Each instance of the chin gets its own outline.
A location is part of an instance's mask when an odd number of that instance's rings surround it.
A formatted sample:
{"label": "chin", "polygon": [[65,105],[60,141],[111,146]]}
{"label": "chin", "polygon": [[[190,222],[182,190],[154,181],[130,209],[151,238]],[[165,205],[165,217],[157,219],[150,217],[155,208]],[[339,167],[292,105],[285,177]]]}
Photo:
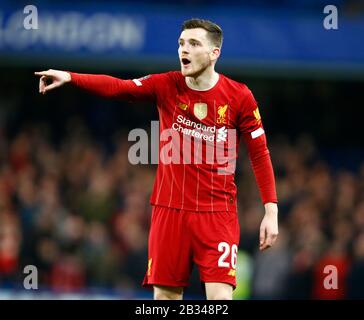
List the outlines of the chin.
{"label": "chin", "polygon": [[190,70],[187,70],[182,67],[181,70],[182,75],[186,77],[192,77],[196,74]]}

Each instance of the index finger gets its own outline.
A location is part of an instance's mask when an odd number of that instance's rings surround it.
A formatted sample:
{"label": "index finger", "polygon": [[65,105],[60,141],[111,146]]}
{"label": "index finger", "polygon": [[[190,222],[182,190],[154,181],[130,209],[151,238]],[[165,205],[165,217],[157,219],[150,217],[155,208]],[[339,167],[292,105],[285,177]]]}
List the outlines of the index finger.
{"label": "index finger", "polygon": [[260,228],[259,241],[260,239],[260,245],[263,245],[264,241],[265,243],[266,237],[266,232],[265,228]]}
{"label": "index finger", "polygon": [[34,72],[35,75],[41,76],[45,76],[49,75],[49,72],[47,71],[43,71],[39,72]]}
{"label": "index finger", "polygon": [[261,245],[260,246],[260,251],[263,251],[271,247],[272,245],[266,241]]}

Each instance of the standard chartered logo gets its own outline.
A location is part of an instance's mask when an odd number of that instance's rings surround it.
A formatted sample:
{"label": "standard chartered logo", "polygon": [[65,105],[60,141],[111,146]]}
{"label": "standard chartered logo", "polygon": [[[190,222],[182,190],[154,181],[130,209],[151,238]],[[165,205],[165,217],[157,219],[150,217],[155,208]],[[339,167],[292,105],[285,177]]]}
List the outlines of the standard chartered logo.
{"label": "standard chartered logo", "polygon": [[220,142],[225,142],[227,137],[227,130],[224,125],[224,127],[219,128],[217,132],[217,140],[215,141]]}
{"label": "standard chartered logo", "polygon": [[[173,122],[172,129],[185,135],[191,136],[195,138],[208,141],[213,142],[215,138],[216,127],[214,126],[207,126],[200,123],[197,123],[188,119],[181,115],[177,115],[177,122]],[[186,126],[182,126],[182,125],[182,124]]]}
{"label": "standard chartered logo", "polygon": [[227,142],[227,134],[228,130],[225,126],[220,128],[216,130],[216,126],[207,126],[190,120],[181,115],[178,115],[177,122],[173,122],[172,129],[185,135],[187,135],[199,139],[214,142],[215,138],[215,132],[217,136],[216,139],[217,142]]}

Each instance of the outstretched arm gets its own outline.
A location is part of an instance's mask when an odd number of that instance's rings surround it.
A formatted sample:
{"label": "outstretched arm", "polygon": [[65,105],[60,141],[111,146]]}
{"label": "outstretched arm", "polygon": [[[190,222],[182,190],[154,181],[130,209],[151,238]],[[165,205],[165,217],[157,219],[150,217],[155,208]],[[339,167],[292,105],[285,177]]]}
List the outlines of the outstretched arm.
{"label": "outstretched arm", "polygon": [[158,78],[158,75],[148,76],[141,79],[125,80],[106,75],[83,74],[50,69],[46,71],[35,72],[35,75],[41,76],[39,84],[39,92],[43,94],[47,93],[49,91],[68,83],[97,95],[110,98],[116,98],[131,101],[139,99],[142,100],[153,100],[155,97],[154,78]]}

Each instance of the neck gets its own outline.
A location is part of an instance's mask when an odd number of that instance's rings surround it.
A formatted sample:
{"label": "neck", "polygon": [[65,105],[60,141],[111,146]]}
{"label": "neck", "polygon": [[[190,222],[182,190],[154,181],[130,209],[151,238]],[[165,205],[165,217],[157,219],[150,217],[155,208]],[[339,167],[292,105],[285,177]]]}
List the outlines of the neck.
{"label": "neck", "polygon": [[186,77],[186,82],[188,86],[192,89],[199,90],[207,90],[211,88],[218,82],[219,78],[219,76],[217,72],[212,68],[208,68],[203,72],[195,77]]}

